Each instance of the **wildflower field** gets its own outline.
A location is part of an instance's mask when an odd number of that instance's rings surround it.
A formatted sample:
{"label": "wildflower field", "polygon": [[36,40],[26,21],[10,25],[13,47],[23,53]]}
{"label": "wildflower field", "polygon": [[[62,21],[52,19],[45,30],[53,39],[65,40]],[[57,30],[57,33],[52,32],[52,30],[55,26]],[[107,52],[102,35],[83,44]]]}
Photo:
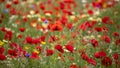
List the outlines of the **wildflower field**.
{"label": "wildflower field", "polygon": [[0,68],[120,68],[120,0],[0,0]]}

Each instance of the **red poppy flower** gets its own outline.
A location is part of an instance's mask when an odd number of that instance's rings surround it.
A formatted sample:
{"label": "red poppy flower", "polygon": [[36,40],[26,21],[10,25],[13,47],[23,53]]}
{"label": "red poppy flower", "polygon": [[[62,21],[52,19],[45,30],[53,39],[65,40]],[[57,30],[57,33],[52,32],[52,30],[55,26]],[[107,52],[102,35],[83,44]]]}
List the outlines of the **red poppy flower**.
{"label": "red poppy flower", "polygon": [[62,10],[62,11],[66,16],[68,14],[69,16],[71,12],[69,10],[65,9]]}
{"label": "red poppy flower", "polygon": [[63,14],[65,15],[62,15],[61,19],[61,23],[64,25],[66,25],[67,22],[68,24],[68,20],[67,15]]}
{"label": "red poppy flower", "polygon": [[106,35],[102,36],[102,38],[106,43],[110,43],[111,41],[110,37]]}
{"label": "red poppy flower", "polygon": [[95,64],[97,64],[95,60],[91,58],[90,58],[86,60],[88,61],[87,62],[95,66],[97,65]]}
{"label": "red poppy flower", "polygon": [[120,61],[119,60],[115,60],[116,68],[117,66],[118,65]]}
{"label": "red poppy flower", "polygon": [[24,35],[21,34],[17,35],[17,38],[21,39],[23,36]]}
{"label": "red poppy flower", "polygon": [[82,59],[83,59],[87,61],[89,63],[93,64],[95,67],[97,63],[96,62],[94,59],[87,57],[89,56],[85,53],[83,51],[81,55]]}
{"label": "red poppy flower", "polygon": [[104,57],[102,60],[102,65],[103,65],[107,67],[111,65],[112,65],[112,61],[111,58],[107,57]]}
{"label": "red poppy flower", "polygon": [[119,58],[119,56],[116,52],[114,55],[113,53],[113,58],[116,60],[120,59]]}
{"label": "red poppy flower", "polygon": [[15,5],[19,4],[19,0],[13,0],[13,4],[17,4]]}
{"label": "red poppy flower", "polygon": [[6,8],[10,8],[11,6],[11,4],[9,2],[7,5],[6,3]]}
{"label": "red poppy flower", "polygon": [[3,54],[5,50],[4,47],[0,47],[0,54]]}
{"label": "red poppy flower", "polygon": [[74,3],[74,0],[64,0],[65,3]]}
{"label": "red poppy flower", "polygon": [[91,24],[92,28],[97,22],[96,21],[92,21]]}
{"label": "red poppy flower", "polygon": [[88,60],[89,58],[87,54],[83,52],[82,52],[81,56],[83,60]]}
{"label": "red poppy flower", "polygon": [[4,34],[4,39],[7,40],[11,40],[13,35],[12,31],[7,31],[5,35]]}
{"label": "red poppy flower", "polygon": [[39,6],[41,10],[45,10],[45,7],[43,3],[40,3]]}
{"label": "red poppy flower", "polygon": [[87,28],[85,24],[84,23],[79,26],[81,30],[86,30],[86,28]]}
{"label": "red poppy flower", "polygon": [[32,56],[31,54],[30,58],[35,59],[39,59],[39,57],[37,53],[36,52],[32,52]]}
{"label": "red poppy flower", "polygon": [[92,47],[97,47],[98,45],[98,41],[96,39],[92,39],[91,42],[91,44],[94,46]]}
{"label": "red poppy flower", "polygon": [[63,29],[62,25],[56,24],[55,24],[51,26],[51,31],[62,31]]}
{"label": "red poppy flower", "polygon": [[16,13],[16,8],[11,8],[10,11],[11,16],[12,15],[16,15],[17,11]]}
{"label": "red poppy flower", "polygon": [[[28,21],[28,19],[26,15],[25,14],[22,18],[23,21],[26,22]],[[32,27],[31,23],[30,24]]]}
{"label": "red poppy flower", "polygon": [[117,32],[113,32],[113,36],[118,37],[119,37],[120,34]]}
{"label": "red poppy flower", "polygon": [[45,41],[46,37],[46,35],[45,37],[44,35],[40,37],[41,41]]}
{"label": "red poppy flower", "polygon": [[36,48],[41,54],[42,51],[42,47],[38,45],[37,44]]}
{"label": "red poppy flower", "polygon": [[8,50],[8,54],[14,57],[14,59],[17,55],[17,51],[15,50]]}
{"label": "red poppy flower", "polygon": [[25,29],[26,28],[22,27],[18,29],[22,32],[26,31],[25,30]]}
{"label": "red poppy flower", "polygon": [[79,28],[82,30],[85,30],[92,25],[89,24],[91,23],[87,21],[84,23],[80,24]]}
{"label": "red poppy flower", "polygon": [[30,44],[34,43],[33,42],[33,39],[31,37],[27,36],[26,38],[26,42]]}
{"label": "red poppy flower", "polygon": [[102,31],[102,28],[100,27],[95,27],[95,31],[100,32]]}
{"label": "red poppy flower", "polygon": [[73,52],[74,50],[74,49],[73,45],[69,45],[69,44],[65,46],[68,51]]}
{"label": "red poppy flower", "polygon": [[2,54],[0,54],[0,60],[6,60],[6,56]]}
{"label": "red poppy flower", "polygon": [[120,39],[117,39],[115,42],[117,46],[120,44]]}
{"label": "red poppy flower", "polygon": [[1,26],[0,31],[4,32],[8,32],[7,31],[5,27],[2,27]]}
{"label": "red poppy flower", "polygon": [[38,14],[39,12],[39,10],[37,8],[35,11],[35,14]]}
{"label": "red poppy flower", "polygon": [[102,22],[106,24],[109,22],[110,18],[107,16],[102,18]]}
{"label": "red poppy flower", "polygon": [[88,10],[88,14],[91,15],[93,15],[94,12],[92,10]]}
{"label": "red poppy flower", "polygon": [[92,6],[94,7],[98,7],[99,4],[96,2],[92,2]]}
{"label": "red poppy flower", "polygon": [[14,42],[11,42],[10,44],[10,48],[14,48],[12,49],[17,48],[18,44]]}
{"label": "red poppy flower", "polygon": [[55,50],[56,49],[62,53],[64,53],[63,47],[62,46],[58,44],[58,45],[55,46]]}
{"label": "red poppy flower", "polygon": [[46,51],[46,55],[49,56],[53,55],[54,53],[54,51],[50,49],[47,49]]}
{"label": "red poppy flower", "polygon": [[65,8],[65,4],[62,2],[60,2],[60,9],[64,9]]}
{"label": "red poppy flower", "polygon": [[72,23],[68,23],[67,26],[68,29],[72,29],[73,25]]}
{"label": "red poppy flower", "polygon": [[95,52],[94,55],[95,58],[99,58],[106,57],[106,53],[103,51],[98,51],[100,52]]}
{"label": "red poppy flower", "polygon": [[108,33],[108,28],[105,26],[103,26],[101,27],[104,32]]}
{"label": "red poppy flower", "polygon": [[51,36],[49,39],[50,44],[51,43],[57,41],[59,38],[55,36]]}
{"label": "red poppy flower", "polygon": [[32,43],[34,44],[38,44],[42,41],[38,38],[34,38],[36,39],[33,39]]}

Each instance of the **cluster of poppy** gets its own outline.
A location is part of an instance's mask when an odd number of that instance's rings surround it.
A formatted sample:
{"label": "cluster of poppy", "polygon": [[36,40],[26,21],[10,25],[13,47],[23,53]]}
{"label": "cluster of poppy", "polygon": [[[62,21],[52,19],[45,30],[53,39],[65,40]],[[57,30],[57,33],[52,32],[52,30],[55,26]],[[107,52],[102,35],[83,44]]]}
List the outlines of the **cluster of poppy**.
{"label": "cluster of poppy", "polygon": [[[13,58],[11,59],[18,58],[23,58],[38,59],[36,60],[42,59],[41,56],[48,56],[46,57],[54,56],[55,53],[58,56],[53,58],[59,58],[64,62],[66,61],[64,60],[68,60],[72,61],[72,65],[70,62],[69,68],[81,68],[81,66],[77,65],[77,62],[75,62],[75,58],[76,59],[79,60],[81,58],[82,60],[83,61],[88,62],[84,66],[84,68],[89,68],[89,64],[91,64],[96,67],[100,64],[106,67],[108,67],[114,64],[116,65],[116,68],[119,68],[120,62],[119,58],[120,36],[120,32],[118,31],[120,27],[119,23],[117,23],[109,16],[104,16],[100,17],[102,13],[106,13],[106,11],[110,9],[115,9],[112,7],[114,7],[119,4],[119,0],[95,0],[89,3],[87,0],[77,0],[79,1],[71,0],[49,0],[37,2],[33,0],[9,0],[11,1],[4,0],[0,0],[0,12],[0,42],[0,61],[8,60],[6,59],[9,58]],[[79,5],[77,2],[81,1],[82,5]],[[81,57],[77,59],[76,57],[77,56]],[[112,13],[114,14],[118,14],[117,11],[116,13]],[[70,55],[76,55],[71,57]],[[100,59],[102,61],[96,61]],[[115,31],[111,29],[113,29],[114,27]],[[94,50],[95,51],[90,51],[90,50]],[[32,33],[29,31],[33,31]],[[66,59],[66,57],[70,57],[68,58]],[[82,8],[79,7],[82,6]]]}

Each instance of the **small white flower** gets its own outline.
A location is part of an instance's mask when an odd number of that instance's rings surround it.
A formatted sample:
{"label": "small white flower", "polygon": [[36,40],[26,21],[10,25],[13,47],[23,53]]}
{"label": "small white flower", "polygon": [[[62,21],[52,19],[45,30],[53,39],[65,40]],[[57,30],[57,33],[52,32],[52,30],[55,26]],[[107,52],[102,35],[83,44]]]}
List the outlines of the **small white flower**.
{"label": "small white flower", "polygon": [[31,10],[30,13],[32,15],[36,14],[35,13],[35,11]]}
{"label": "small white flower", "polygon": [[47,16],[51,16],[51,14],[49,13],[44,14]]}

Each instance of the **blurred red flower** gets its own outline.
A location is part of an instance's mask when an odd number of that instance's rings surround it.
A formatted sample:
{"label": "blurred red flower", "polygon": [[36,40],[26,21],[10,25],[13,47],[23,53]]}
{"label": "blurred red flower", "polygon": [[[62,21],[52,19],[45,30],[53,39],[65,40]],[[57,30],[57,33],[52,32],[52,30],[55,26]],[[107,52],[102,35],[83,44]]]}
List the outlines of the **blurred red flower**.
{"label": "blurred red flower", "polygon": [[91,58],[87,59],[87,62],[92,64],[92,65],[96,66],[96,64],[97,64],[95,60]]}
{"label": "blurred red flower", "polygon": [[82,58],[83,59],[89,63],[93,64],[95,67],[96,65],[97,64],[95,60],[89,57],[88,56],[86,53],[82,52],[81,56]]}
{"label": "blurred red flower", "polygon": [[93,10],[88,10],[88,14],[91,15],[93,15],[94,14]]}
{"label": "blurred red flower", "polygon": [[60,2],[60,9],[64,9],[65,8],[65,4],[62,2]]}
{"label": "blurred red flower", "polygon": [[12,15],[16,15],[17,13],[16,8],[10,8],[10,14]]}
{"label": "blurred red flower", "polygon": [[32,56],[31,54],[30,58],[35,59],[39,59],[39,57],[37,53],[36,52],[32,52]]}
{"label": "blurred red flower", "polygon": [[79,68],[76,64],[72,64],[71,66],[70,64],[70,68]]}
{"label": "blurred red flower", "polygon": [[57,41],[59,38],[55,36],[50,36],[49,41],[51,43]]}
{"label": "blurred red flower", "polygon": [[120,59],[119,58],[119,54],[115,53],[114,55],[113,53],[113,58],[116,60]]}
{"label": "blurred red flower", "polygon": [[8,50],[8,53],[9,55],[15,57],[13,58],[17,57],[17,51],[15,50]]}
{"label": "blurred red flower", "polygon": [[72,29],[73,25],[72,23],[68,23],[67,26],[68,29]]}
{"label": "blurred red flower", "polygon": [[102,60],[102,65],[103,65],[107,67],[111,65],[112,65],[112,61],[111,58],[107,57],[104,57]]}
{"label": "blurred red flower", "polygon": [[49,56],[53,55],[54,53],[54,51],[50,49],[47,49],[46,51],[46,55]]}
{"label": "blurred red flower", "polygon": [[22,27],[18,29],[22,32],[26,31],[25,30],[25,29],[26,28]]}
{"label": "blurred red flower", "polygon": [[102,38],[106,43],[110,43],[111,41],[110,37],[106,35],[102,36]]}
{"label": "blurred red flower", "polygon": [[88,27],[92,27],[91,26],[90,22],[86,21],[85,23],[80,24],[79,28],[82,30],[86,30]]}
{"label": "blurred red flower", "polygon": [[40,3],[39,6],[39,7],[41,10],[45,10],[45,8],[44,3]]}
{"label": "blurred red flower", "polygon": [[34,38],[36,39],[33,39],[32,43],[34,44],[38,44],[42,41],[38,38]]}
{"label": "blurred red flower", "polygon": [[120,39],[117,39],[115,42],[117,46],[120,44]]}
{"label": "blurred red flower", "polygon": [[38,45],[37,44],[36,48],[41,54],[42,51],[42,47]]}
{"label": "blurred red flower", "polygon": [[7,3],[6,6],[6,8],[10,8],[12,5],[9,3]]}
{"label": "blurred red flower", "polygon": [[0,54],[3,54],[5,50],[4,47],[0,47]]}
{"label": "blurred red flower", "polygon": [[6,60],[6,56],[2,54],[0,54],[0,60]]}
{"label": "blurred red flower", "polygon": [[95,58],[101,58],[106,57],[106,53],[103,51],[98,51],[100,52],[95,52],[94,55]]}
{"label": "blurred red flower", "polygon": [[118,37],[119,37],[120,34],[117,32],[113,32],[113,36]]}
{"label": "blurred red flower", "polygon": [[58,24],[53,24],[51,27],[51,31],[62,31],[63,29],[62,25]]}
{"label": "blurred red flower", "polygon": [[7,31],[5,35],[4,34],[4,39],[7,40],[11,40],[13,35],[12,31]]}
{"label": "blurred red flower", "polygon": [[64,0],[65,3],[74,3],[74,0]]}
{"label": "blurred red flower", "polygon": [[45,37],[44,35],[40,37],[41,41],[45,41],[46,37],[46,35]]}
{"label": "blurred red flower", "polygon": [[19,5],[19,0],[13,0],[13,4],[17,5],[18,3]]}
{"label": "blurred red flower", "polygon": [[106,24],[109,22],[110,18],[110,17],[107,16],[102,18],[102,22]]}
{"label": "blurred red flower", "polygon": [[74,49],[73,45],[69,45],[69,44],[65,46],[67,50],[73,53]]}
{"label": "blurred red flower", "polygon": [[95,27],[95,31],[100,32],[102,31],[102,28],[100,27]]}
{"label": "blurred red flower", "polygon": [[56,49],[62,53],[64,53],[64,50],[62,46],[58,44],[58,45],[55,46],[55,50]]}
{"label": "blurred red flower", "polygon": [[83,52],[82,52],[81,56],[83,60],[88,60],[89,58],[87,54]]}
{"label": "blurred red flower", "polygon": [[33,42],[33,39],[31,37],[27,36],[26,38],[26,42],[30,44],[34,43]]}
{"label": "blurred red flower", "polygon": [[11,42],[10,44],[10,48],[14,48],[12,49],[17,48],[18,44],[15,42]]}
{"label": "blurred red flower", "polygon": [[97,47],[98,45],[98,41],[96,39],[92,39],[91,42],[91,44],[94,46],[92,47]]}

